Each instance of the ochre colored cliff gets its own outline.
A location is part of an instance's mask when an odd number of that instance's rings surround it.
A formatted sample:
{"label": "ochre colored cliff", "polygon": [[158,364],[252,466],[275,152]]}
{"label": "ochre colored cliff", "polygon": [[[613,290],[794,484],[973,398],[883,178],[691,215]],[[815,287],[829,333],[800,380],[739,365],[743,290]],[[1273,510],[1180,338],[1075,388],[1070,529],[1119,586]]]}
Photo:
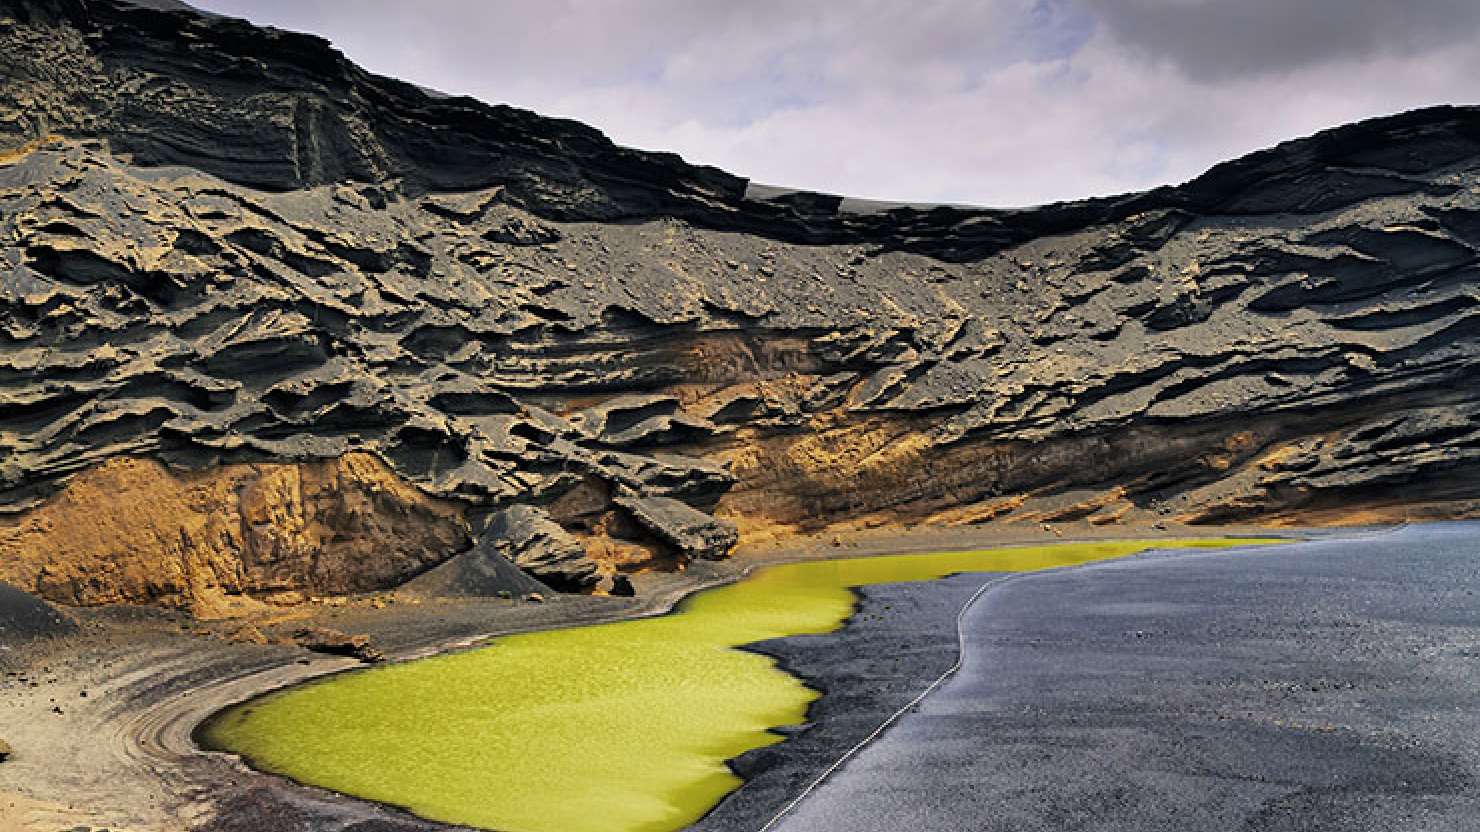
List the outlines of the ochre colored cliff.
{"label": "ochre colored cliff", "polygon": [[116,456],[72,478],[61,492],[41,506],[15,517],[0,518],[1,581],[34,589],[48,600],[69,604],[146,603],[185,606],[204,616],[250,608],[253,602],[289,603],[302,600],[305,592],[322,595],[361,592],[394,585],[430,567],[469,544],[461,505],[429,497],[406,484],[373,456],[355,452],[336,459],[312,462],[229,464],[198,472],[172,471],[154,460]]}
{"label": "ochre colored cliff", "polygon": [[383,589],[481,542],[560,588],[600,589],[612,574],[723,556],[737,540],[892,523],[1330,522],[1473,515],[1480,495],[1480,399],[1471,383],[1480,365],[1480,109],[1441,107],[1341,127],[1221,165],[1187,184],[1135,194],[1011,211],[875,203],[769,188],[668,155],[619,148],[585,125],[431,93],[359,70],[318,38],[119,0],[18,0],[0,11],[0,439],[0,577],[71,603],[154,601],[195,605]]}

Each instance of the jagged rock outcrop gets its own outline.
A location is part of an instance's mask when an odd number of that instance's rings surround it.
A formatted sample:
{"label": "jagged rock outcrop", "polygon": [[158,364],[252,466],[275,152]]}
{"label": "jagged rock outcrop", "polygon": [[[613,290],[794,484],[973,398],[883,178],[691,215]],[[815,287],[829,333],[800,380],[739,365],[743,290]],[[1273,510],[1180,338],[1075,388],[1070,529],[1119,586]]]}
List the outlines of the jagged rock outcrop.
{"label": "jagged rock outcrop", "polygon": [[194,471],[171,470],[156,460],[114,457],[72,478],[59,496],[28,512],[0,517],[0,579],[66,604],[151,603],[187,607],[204,616],[228,614],[254,602],[294,603],[309,595],[365,592],[396,584],[442,561],[469,543],[468,527],[459,504],[433,498],[404,482],[373,455],[350,453],[337,458],[297,463],[236,463]]}
{"label": "jagged rock outcrop", "polygon": [[578,540],[550,518],[543,508],[517,504],[494,514],[476,547],[503,557],[533,576],[556,587],[580,589],[594,585],[600,579],[598,564],[587,556],[586,550]]}
{"label": "jagged rock outcrop", "polygon": [[[1267,519],[1467,515],[1480,505],[1474,414],[1480,230],[1480,109],[1444,106],[1338,128],[1219,166],[1188,184],[1117,197],[1009,211],[869,203],[765,187],[667,155],[619,148],[581,124],[434,94],[361,71],[317,38],[122,0],[13,0],[0,9],[0,505],[0,577],[69,602],[192,598],[205,592],[350,591],[388,586],[463,549],[489,520],[532,519],[545,533],[502,539],[514,563],[551,562],[553,579],[587,587],[604,575],[721,554],[734,539],[846,524]],[[295,554],[261,576],[219,538],[177,545],[181,526],[138,512],[106,521],[128,549],[69,549],[80,564],[39,575],[35,530],[93,476],[114,476],[118,466],[158,466],[151,478],[235,477],[240,465],[318,465],[355,455],[384,462],[396,504],[332,517],[379,528],[386,510],[423,512],[401,553],[351,580]],[[234,495],[218,488],[182,516],[240,517]]]}

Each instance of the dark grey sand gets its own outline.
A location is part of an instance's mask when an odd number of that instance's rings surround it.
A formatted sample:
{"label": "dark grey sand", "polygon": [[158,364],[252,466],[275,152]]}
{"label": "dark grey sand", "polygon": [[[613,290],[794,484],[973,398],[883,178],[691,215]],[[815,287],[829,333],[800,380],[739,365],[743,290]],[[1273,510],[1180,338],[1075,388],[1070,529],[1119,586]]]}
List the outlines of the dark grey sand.
{"label": "dark grey sand", "polygon": [[[783,830],[931,830],[1137,830],[1222,830],[1363,832],[1367,830],[1475,830],[1480,819],[1480,523],[1420,526],[1358,539],[1333,539],[1268,549],[1133,558],[1126,561],[1013,579],[989,591],[966,617],[967,662],[962,672],[826,782],[777,827]],[[960,593],[965,577],[937,584],[891,587],[886,594],[897,607],[921,595]],[[733,817],[720,811],[710,829],[758,830],[767,817]],[[823,658],[792,656],[795,666],[827,669]],[[890,617],[908,630],[911,618]]]}
{"label": "dark grey sand", "polygon": [[0,647],[44,637],[67,635],[76,631],[76,626],[71,618],[40,599],[0,581]]}
{"label": "dark grey sand", "polygon": [[732,766],[747,782],[690,829],[700,832],[757,829],[845,750],[869,735],[888,715],[914,698],[930,681],[951,666],[957,657],[955,620],[959,610],[989,575],[965,574],[926,584],[890,584],[861,588],[859,609],[843,629],[827,634],[778,639],[753,645],[751,649],[776,657],[783,666],[826,694],[809,709],[810,725],[783,744],[753,751],[732,762]]}

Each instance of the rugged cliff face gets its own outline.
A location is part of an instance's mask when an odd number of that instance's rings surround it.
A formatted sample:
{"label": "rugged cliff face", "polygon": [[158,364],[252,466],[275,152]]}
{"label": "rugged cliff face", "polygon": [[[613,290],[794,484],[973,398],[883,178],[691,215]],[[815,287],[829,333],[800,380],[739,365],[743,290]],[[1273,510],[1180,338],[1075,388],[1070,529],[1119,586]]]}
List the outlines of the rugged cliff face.
{"label": "rugged cliff face", "polygon": [[[768,188],[667,155],[618,148],[586,126],[428,92],[358,70],[320,40],[181,10],[109,0],[10,0],[0,11],[0,505],[0,578],[67,602],[188,599],[200,593],[350,592],[390,585],[455,553],[490,523],[521,543],[508,553],[549,581],[582,588],[610,574],[724,555],[737,537],[890,522],[1333,520],[1468,514],[1480,503],[1476,258],[1480,245],[1480,109],[1438,108],[1342,127],[1228,163],[1181,187],[1013,212],[890,205]],[[173,496],[137,512],[104,505],[161,493]],[[306,496],[259,497],[284,478]],[[106,523],[108,547],[81,528]],[[263,561],[264,539],[288,554]]]}
{"label": "rugged cliff face", "polygon": [[276,604],[302,602],[305,587],[324,594],[364,592],[399,583],[445,560],[448,554],[470,545],[459,505],[431,498],[403,482],[375,457],[352,452],[337,459],[303,463],[228,464],[197,472],[175,472],[153,460],[116,457],[74,477],[60,496],[16,517],[0,517],[0,545],[8,555],[0,564],[0,578],[30,586],[49,599],[71,604],[131,602],[186,606],[204,616],[251,610],[252,599]]}

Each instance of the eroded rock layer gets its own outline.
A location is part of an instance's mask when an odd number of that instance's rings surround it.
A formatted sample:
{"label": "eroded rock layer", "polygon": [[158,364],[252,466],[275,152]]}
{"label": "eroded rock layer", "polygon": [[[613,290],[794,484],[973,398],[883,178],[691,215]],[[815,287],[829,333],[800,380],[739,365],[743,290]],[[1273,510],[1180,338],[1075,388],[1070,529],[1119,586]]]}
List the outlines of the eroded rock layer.
{"label": "eroded rock layer", "polygon": [[339,594],[368,591],[399,583],[439,563],[469,543],[461,505],[432,498],[405,483],[375,457],[357,451],[334,459],[300,463],[232,463],[194,472],[171,470],[154,460],[118,456],[74,477],[57,497],[28,512],[0,518],[0,579],[29,588],[50,599],[70,604],[155,603],[189,607],[201,614],[228,614],[249,599],[288,603],[304,600],[304,591]]}
{"label": "eroded rock layer", "polygon": [[[1228,163],[1179,188],[1015,211],[876,204],[768,188],[667,155],[618,148],[586,126],[432,93],[362,72],[317,38],[117,0],[12,0],[0,8],[0,505],[0,577],[71,603],[367,590],[392,585],[466,548],[493,520],[540,544],[507,559],[547,565],[555,582],[587,587],[611,574],[721,555],[742,536],[861,523],[1391,518],[1471,514],[1480,500],[1476,265],[1480,242],[1480,110],[1441,107],[1339,128]],[[253,497],[283,476],[300,478],[298,499]],[[70,511],[91,516],[64,531],[46,530]],[[392,552],[368,552],[370,538],[390,539]]]}

